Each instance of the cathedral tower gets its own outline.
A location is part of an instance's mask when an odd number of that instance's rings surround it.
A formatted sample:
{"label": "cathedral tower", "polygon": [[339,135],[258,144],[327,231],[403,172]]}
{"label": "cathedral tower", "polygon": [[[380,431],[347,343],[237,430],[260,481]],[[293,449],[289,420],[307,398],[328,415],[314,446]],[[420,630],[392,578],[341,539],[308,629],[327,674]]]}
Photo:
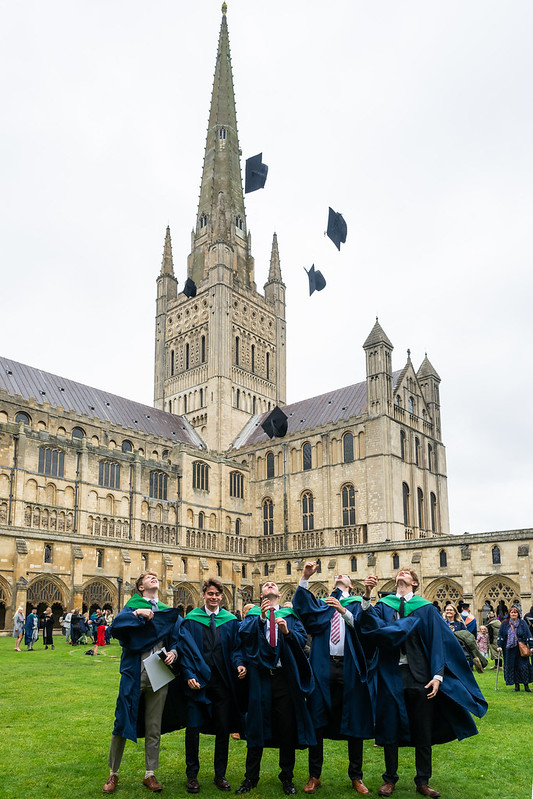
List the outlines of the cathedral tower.
{"label": "cathedral tower", "polygon": [[158,283],[154,403],[157,407],[187,416],[211,449],[224,452],[251,416],[285,402],[286,379],[285,332],[285,287],[282,281],[277,239],[274,233],[269,273],[264,296],[256,290],[254,266],[244,204],[234,92],[225,4],[219,38],[196,223],[191,239],[191,252],[188,258],[187,275],[198,288],[195,298],[176,292],[168,277],[164,284],[165,257]]}

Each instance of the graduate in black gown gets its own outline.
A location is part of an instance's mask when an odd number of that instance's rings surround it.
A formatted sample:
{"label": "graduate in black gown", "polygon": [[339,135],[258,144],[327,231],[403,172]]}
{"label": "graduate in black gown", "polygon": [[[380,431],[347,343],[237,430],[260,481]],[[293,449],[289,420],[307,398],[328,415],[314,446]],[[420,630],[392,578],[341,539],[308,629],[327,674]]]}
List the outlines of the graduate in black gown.
{"label": "graduate in black gown", "polygon": [[398,746],[415,746],[416,791],[424,796],[437,797],[441,794],[429,786],[432,770],[431,745],[471,736],[478,732],[470,714],[482,717],[487,709],[487,704],[467,664],[460,645],[434,606],[416,594],[420,580],[413,569],[401,569],[396,576],[396,594],[383,597],[373,607],[370,602],[371,591],[378,583],[378,576],[372,575],[365,580],[365,593],[361,605],[360,628],[371,638],[379,631],[383,637],[388,629],[411,624],[409,633],[402,646],[386,646],[386,640],[376,640],[379,651],[375,715],[376,743],[384,746],[385,770],[379,796],[391,796],[398,779]]}
{"label": "graduate in black gown", "polygon": [[357,793],[367,794],[368,790],[363,782],[363,739],[374,737],[372,705],[365,654],[355,626],[355,620],[360,613],[360,597],[350,596],[351,581],[348,575],[337,575],[333,594],[324,600],[316,598],[308,588],[308,580],[319,569],[316,560],[305,564],[298,588],[293,598],[293,607],[298,614],[308,634],[312,636],[310,652],[310,661],[315,679],[315,687],[307,702],[316,729],[317,745],[309,748],[309,779],[303,790],[308,794],[315,793],[320,786],[323,761],[323,738],[348,741],[348,775]]}
{"label": "graduate in black gown", "polygon": [[263,747],[279,748],[280,779],[285,795],[296,794],[293,778],[296,749],[316,744],[314,728],[305,700],[315,686],[309,662],[304,652],[307,636],[293,609],[279,606],[280,592],[276,583],[269,581],[262,586],[260,607],[254,606],[247,613],[239,628],[248,671],[249,693],[248,707],[245,719],[245,733],[247,741],[247,752],[245,778],[236,792],[244,795],[258,784]]}

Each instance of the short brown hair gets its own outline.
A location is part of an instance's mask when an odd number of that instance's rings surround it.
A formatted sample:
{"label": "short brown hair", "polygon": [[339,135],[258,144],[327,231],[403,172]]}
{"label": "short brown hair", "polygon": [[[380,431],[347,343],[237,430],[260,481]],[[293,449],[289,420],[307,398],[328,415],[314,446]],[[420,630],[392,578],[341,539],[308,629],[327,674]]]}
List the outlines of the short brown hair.
{"label": "short brown hair", "polygon": [[215,588],[219,593],[224,594],[224,589],[223,584],[218,578],[214,577],[209,577],[203,582],[202,589],[202,594],[205,594],[206,590],[211,586]]}
{"label": "short brown hair", "polygon": [[420,581],[417,573],[414,569],[410,568],[403,568],[398,571],[401,571],[407,572],[411,575],[413,582],[417,584],[413,585],[412,589],[415,594],[420,585]]}
{"label": "short brown hair", "polygon": [[151,570],[146,570],[140,574],[135,583],[135,587],[138,593],[141,594],[140,587],[146,575],[153,575],[157,577],[158,577],[158,575],[155,571]]}

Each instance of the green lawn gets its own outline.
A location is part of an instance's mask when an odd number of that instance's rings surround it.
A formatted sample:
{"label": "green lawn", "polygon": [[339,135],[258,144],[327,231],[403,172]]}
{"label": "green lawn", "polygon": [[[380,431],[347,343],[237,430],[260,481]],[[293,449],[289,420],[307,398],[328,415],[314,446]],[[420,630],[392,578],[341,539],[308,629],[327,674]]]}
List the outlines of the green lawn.
{"label": "green lawn", "polygon": [[[0,797],[31,799],[81,799],[98,796],[108,774],[107,756],[119,678],[119,645],[115,642],[96,658],[84,656],[87,647],[68,648],[63,637],[56,637],[56,650],[45,651],[40,641],[34,653],[13,651],[14,640],[0,637],[0,654],[4,684],[0,693],[2,728],[0,751],[3,773],[0,783]],[[449,799],[518,799],[531,796],[531,783],[533,740],[533,694],[515,693],[500,680],[495,693],[495,671],[488,671],[478,679],[489,704],[489,712],[478,724],[480,734],[471,739],[434,748],[434,775],[431,784]],[[168,796],[185,796],[184,736],[182,731],[162,737],[161,765],[157,774]],[[356,796],[347,777],[346,744],[327,742],[321,795],[339,799]],[[144,747],[127,742],[116,795],[120,799],[132,799],[150,794],[140,783],[144,774]],[[282,797],[275,754],[267,750],[264,756],[261,782],[249,797]],[[373,796],[377,796],[383,768],[382,751],[367,741],[365,748],[364,779]],[[415,796],[413,750],[404,750],[400,756],[400,778],[394,796],[402,799]],[[201,747],[203,768],[200,773],[201,795],[220,799],[221,794],[212,784],[212,737],[203,737]],[[231,741],[228,777],[234,788],[240,784],[244,773],[246,743]],[[307,753],[298,752],[295,781],[299,794],[307,778]]]}

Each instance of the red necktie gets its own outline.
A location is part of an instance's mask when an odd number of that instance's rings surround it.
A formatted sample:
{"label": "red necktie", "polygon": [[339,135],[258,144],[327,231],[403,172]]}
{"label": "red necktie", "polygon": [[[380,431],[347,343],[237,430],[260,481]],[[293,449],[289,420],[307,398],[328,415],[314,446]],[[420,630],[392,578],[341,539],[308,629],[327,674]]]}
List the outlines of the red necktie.
{"label": "red necktie", "polygon": [[331,636],[330,636],[332,644],[338,644],[340,641],[340,614],[336,609],[331,621]]}
{"label": "red necktie", "polygon": [[269,613],[269,619],[270,623],[269,632],[269,642],[272,647],[275,647],[276,643],[276,636],[275,617],[275,613],[274,608],[270,608]]}

